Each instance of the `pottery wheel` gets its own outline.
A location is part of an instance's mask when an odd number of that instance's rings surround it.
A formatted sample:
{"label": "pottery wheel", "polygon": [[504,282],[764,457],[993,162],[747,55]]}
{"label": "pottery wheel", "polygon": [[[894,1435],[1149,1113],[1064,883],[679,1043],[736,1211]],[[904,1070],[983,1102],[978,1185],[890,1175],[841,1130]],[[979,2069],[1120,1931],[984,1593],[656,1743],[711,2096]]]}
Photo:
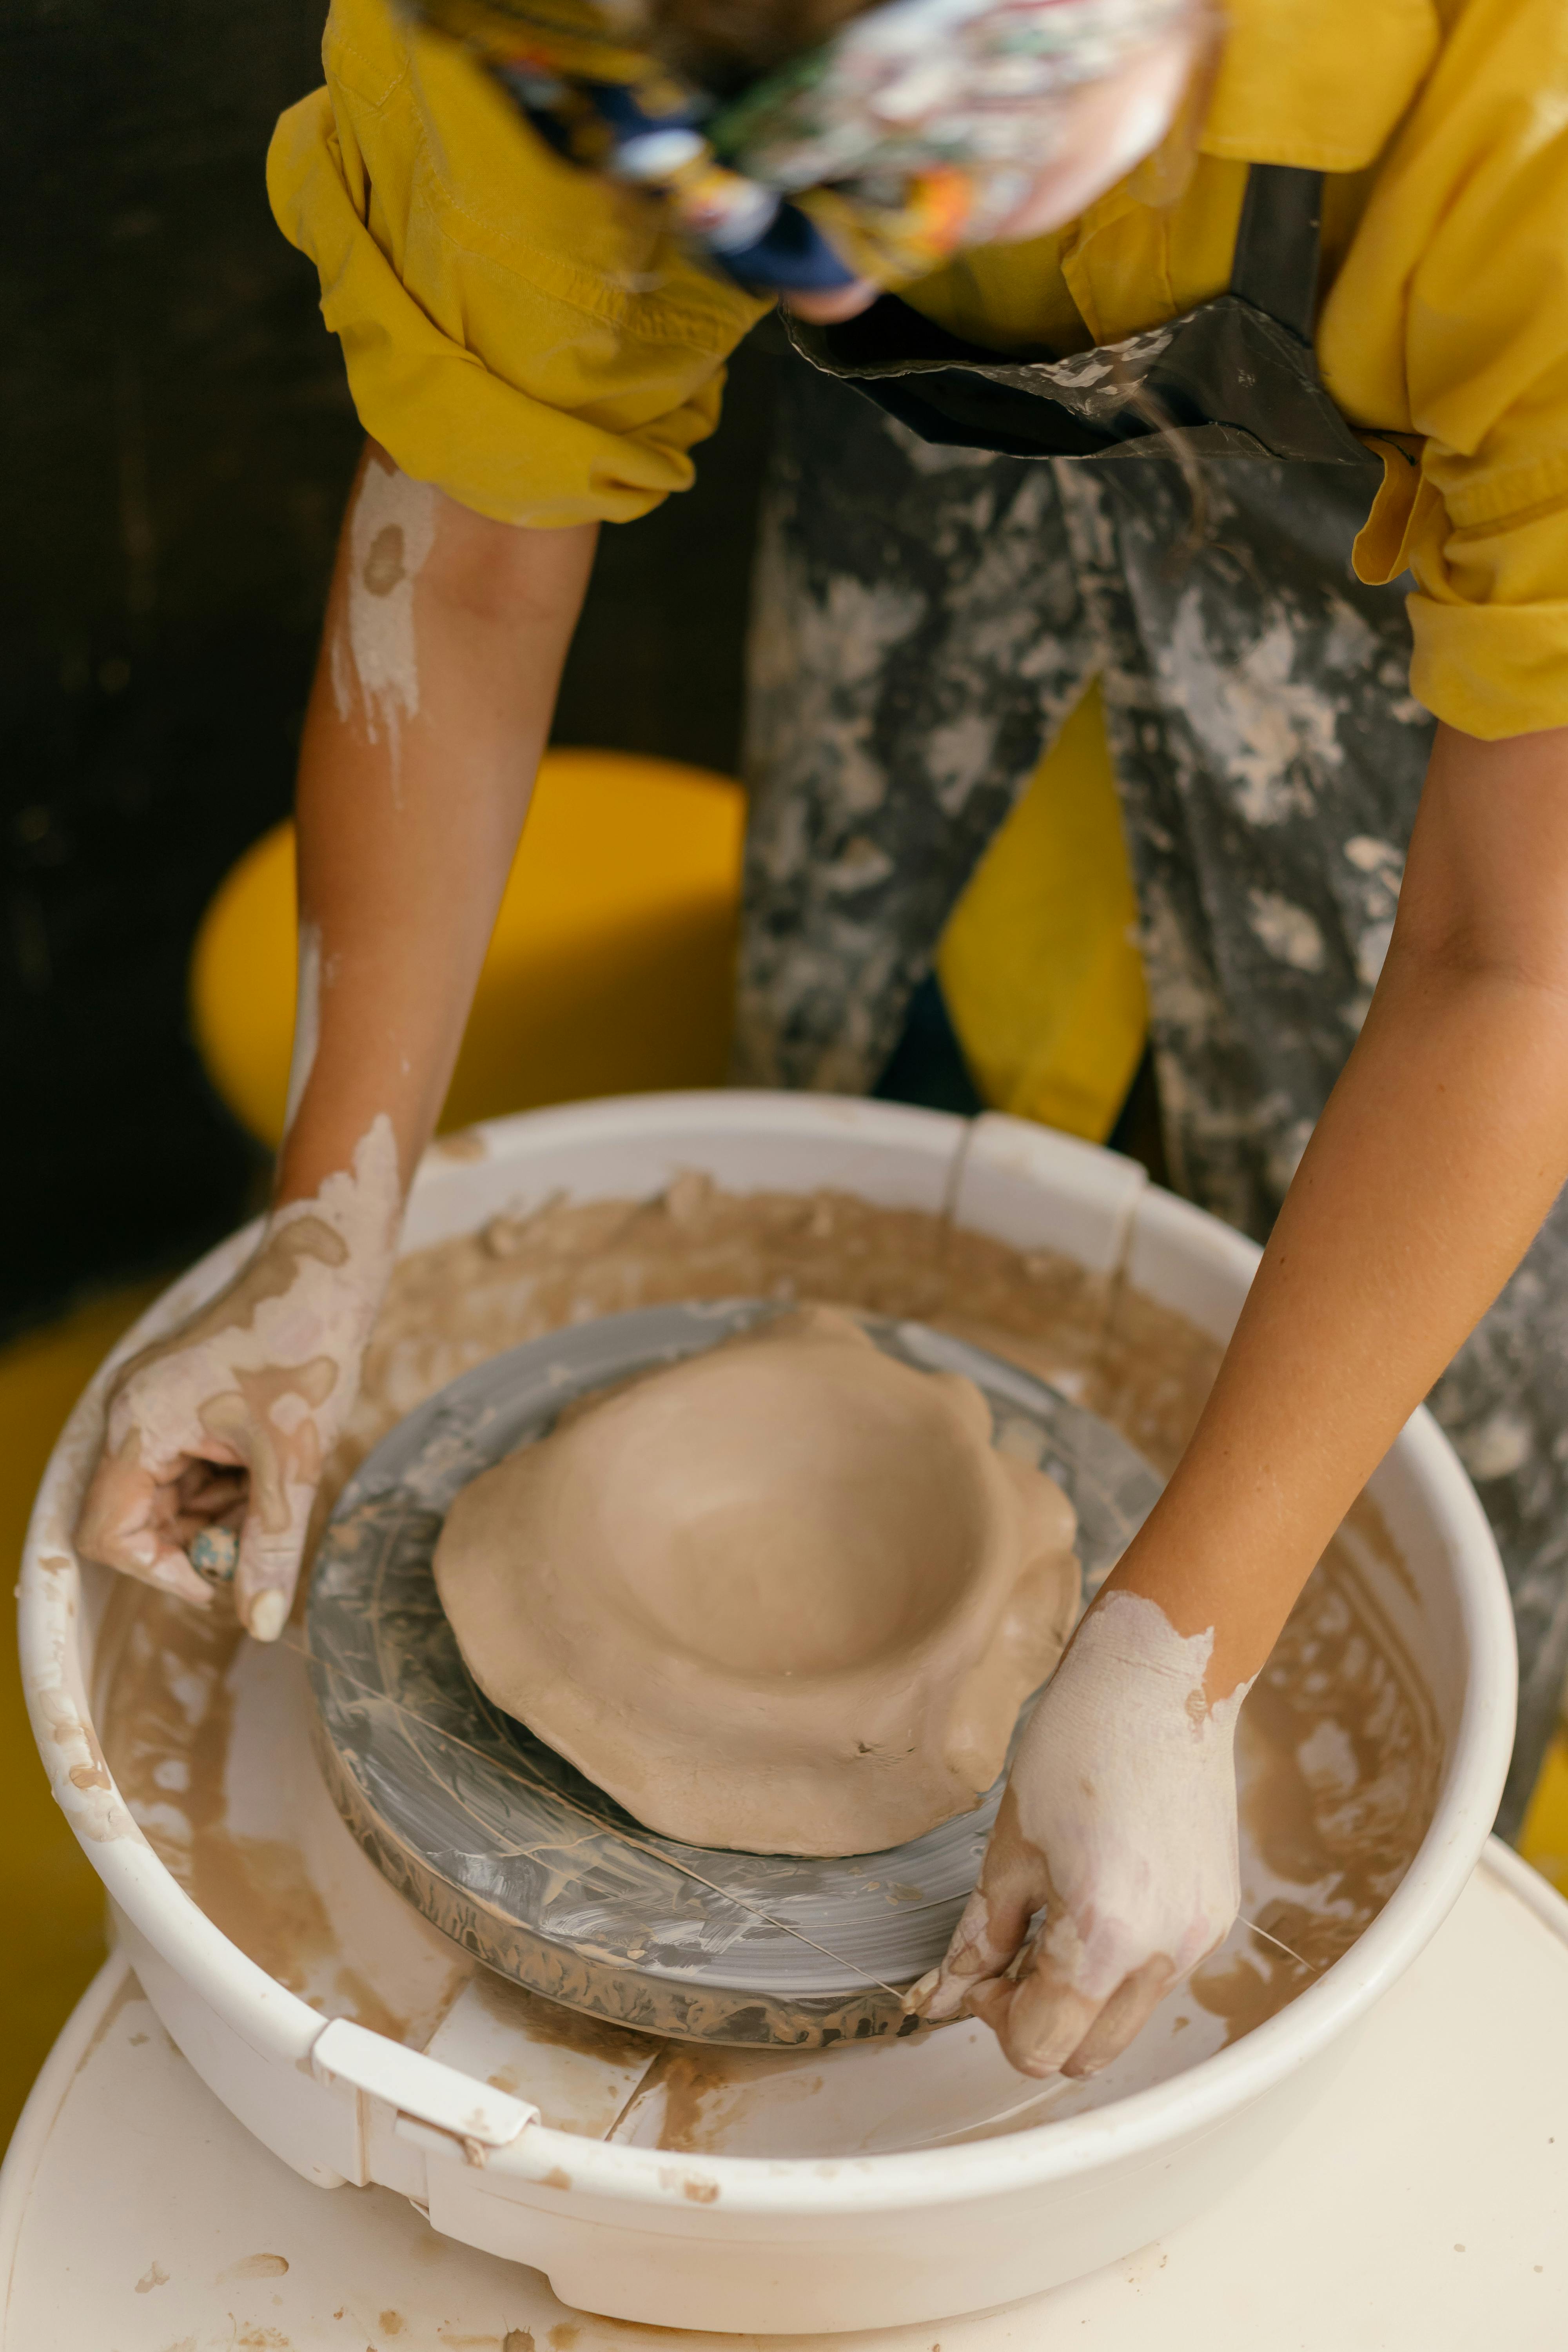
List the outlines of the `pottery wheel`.
{"label": "pottery wheel", "polygon": [[[431,1562],[447,1508],[464,1484],[521,1444],[546,1435],[565,1403],[613,1382],[697,1353],[782,1311],[767,1301],[744,1300],[658,1307],[566,1328],[483,1363],[426,1401],[375,1447],[341,1497],[318,1548],[307,1618],[318,1748],[338,1809],[379,1868],[426,1916],[488,1967],[553,2000],[617,2023],[691,2040],[804,2047],[895,2032],[903,2021],[896,1993],[940,1959],[976,1874],[1001,1793],[1000,1780],[977,1808],[889,1853],[826,1859],[768,1856],[686,1846],[648,1831],[477,1689],[438,1601]],[[999,1443],[1034,1456],[1072,1498],[1087,1593],[1107,1574],[1160,1492],[1157,1476],[1119,1433],[1046,1384],[994,1356],[921,1325],[868,1315],[858,1318],[884,1350],[920,1369],[964,1373],[988,1398]]]}

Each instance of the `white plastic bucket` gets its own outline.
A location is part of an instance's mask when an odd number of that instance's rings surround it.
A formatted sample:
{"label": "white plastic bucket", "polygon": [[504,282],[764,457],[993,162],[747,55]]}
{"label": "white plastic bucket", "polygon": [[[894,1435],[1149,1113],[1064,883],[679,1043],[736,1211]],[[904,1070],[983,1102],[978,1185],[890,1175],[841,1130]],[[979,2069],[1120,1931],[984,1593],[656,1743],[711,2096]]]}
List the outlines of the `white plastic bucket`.
{"label": "white plastic bucket", "polygon": [[[1479,1505],[1451,1449],[1426,1412],[1416,1412],[1371,1484],[1406,1572],[1365,1561],[1375,1596],[1427,1685],[1445,1749],[1432,1826],[1405,1880],[1352,1951],[1279,2015],[1184,2074],[1087,2115],[942,2150],[835,2160],[678,2157],[545,2128],[527,2103],[352,2024],[324,2021],[232,1945],[181,1890],[131,1819],[103,1760],[88,1698],[108,1575],[77,1561],[68,1536],[98,1440],[101,1390],[114,1361],[176,1322],[228,1277],[255,1238],[247,1230],[214,1251],[145,1316],[85,1394],[49,1464],[29,1533],[21,1587],[21,1651],[30,1710],[54,1790],[107,1888],[140,1979],[172,2036],[214,2091],[266,2146],[322,2186],[377,2181],[410,2196],[444,2233],[542,2269],[566,2304],[647,2324],[740,2331],[833,2331],[938,2318],[1025,2296],[1106,2263],[1173,2228],[1235,2181],[1328,2084],[1371,2007],[1425,1945],[1460,1892],[1488,1836],[1509,1757],[1516,1688],[1512,1622],[1496,1549]],[[1179,1311],[1220,1340],[1228,1335],[1258,1258],[1250,1243],[1152,1186],[1129,1160],[1004,1117],[973,1121],[836,1097],[715,1093],[628,1098],[500,1120],[427,1157],[410,1207],[404,1246],[421,1247],[546,1197],[652,1197],[687,1168],[735,1191],[841,1189],[882,1205],[929,1209],[1016,1246],[1056,1250]]]}

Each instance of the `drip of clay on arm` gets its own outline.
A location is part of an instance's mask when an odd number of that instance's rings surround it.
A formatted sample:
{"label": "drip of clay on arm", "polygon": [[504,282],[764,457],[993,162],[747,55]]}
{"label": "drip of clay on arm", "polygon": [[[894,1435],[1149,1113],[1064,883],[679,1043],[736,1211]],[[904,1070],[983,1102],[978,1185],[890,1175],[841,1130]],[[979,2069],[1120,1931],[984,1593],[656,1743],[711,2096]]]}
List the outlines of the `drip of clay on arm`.
{"label": "drip of clay on arm", "polygon": [[277,1204],[310,1197],[327,1175],[348,1165],[360,1138],[381,1114],[391,1119],[405,1187],[439,1114],[550,725],[559,677],[593,562],[594,526],[532,531],[491,522],[402,474],[373,446],[362,464],[333,579],[325,640],[306,722],[297,800],[302,1010],[319,974],[314,1043],[279,1160]]}
{"label": "drip of clay on arm", "polygon": [[405,1188],[436,1124],[527,804],[593,556],[594,527],[533,532],[487,520],[403,474],[372,445],[350,499],[305,732],[299,786],[300,992],[288,1116],[271,1214],[257,1254],[220,1298],[122,1370],[108,1402],[105,1447],[78,1527],[83,1551],[205,1605],[212,1594],[191,1563],[216,1528],[238,1528],[235,1605],[253,1634],[275,1640],[288,1619],[320,1471],[353,1405],[363,1349],[390,1271]]}
{"label": "drip of clay on arm", "polygon": [[1085,1620],[1025,1735],[977,1887],[942,1968],[915,1989],[910,2002],[938,2020],[967,2008],[994,2024],[1013,2063],[1028,2074],[1093,2072],[1124,2048],[1172,1981],[1223,1937],[1238,1906],[1232,1742],[1236,1715],[1311,1569],[1369,1475],[1524,1255],[1568,1170],[1568,729],[1487,743],[1439,728],[1387,957],[1363,1032],[1303,1156],[1198,1427],[1167,1489]]}

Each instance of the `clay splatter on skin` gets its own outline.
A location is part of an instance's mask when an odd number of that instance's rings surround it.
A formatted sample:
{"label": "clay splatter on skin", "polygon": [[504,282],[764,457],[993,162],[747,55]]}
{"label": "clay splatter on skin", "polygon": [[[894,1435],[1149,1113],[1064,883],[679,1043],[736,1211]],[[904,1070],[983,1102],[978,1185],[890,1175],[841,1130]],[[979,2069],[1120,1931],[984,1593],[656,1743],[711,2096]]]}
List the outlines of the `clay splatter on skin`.
{"label": "clay splatter on skin", "polygon": [[[1035,2077],[1092,2074],[1112,2061],[1134,2030],[1101,2010],[1115,1995],[1142,2024],[1175,1979],[1186,1974],[1227,1935],[1240,1901],[1233,1738],[1248,1684],[1211,1703],[1204,1692],[1213,1634],[1178,1635],[1158,1603],[1138,1593],[1110,1591],[1088,1617],[1023,1737],[975,1888],[946,1958],[908,1997],[931,2020],[978,2014],[996,2032],[1014,2067]],[[1044,1911],[1049,1924],[1014,1969],[1020,1923]],[[1096,1904],[1092,1888],[1100,1869],[1124,1894],[1110,1912]],[[1168,1877],[1143,1880],[1140,1858],[1157,1853],[1172,1859]],[[1131,1664],[1137,1676],[1124,1691],[1121,1677]]]}
{"label": "clay splatter on skin", "polygon": [[212,1597],[183,1550],[205,1518],[238,1511],[248,1476],[251,1505],[241,1536],[236,1604],[262,1640],[280,1635],[321,1458],[337,1436],[350,1401],[346,1371],[355,1365],[394,1249],[401,1205],[397,1146],[385,1114],[374,1119],[355,1148],[351,1167],[327,1176],[314,1198],[277,1210],[257,1254],[217,1297],[195,1313],[188,1327],[142,1350],[116,1376],[107,1407],[105,1449],[79,1514],[79,1539],[83,1554],[136,1572],[204,1607]]}
{"label": "clay splatter on skin", "polygon": [[364,466],[350,519],[346,591],[342,614],[333,635],[330,661],[332,692],[340,721],[360,718],[371,742],[389,745],[395,800],[398,793],[403,731],[421,708],[414,585],[435,541],[437,492],[429,485],[413,481],[376,450]]}
{"label": "clay splatter on skin", "polygon": [[330,1269],[342,1268],[349,1255],[348,1242],[332,1225],[307,1210],[277,1227],[266,1255],[252,1259],[229,1285],[170,1338],[154,1342],[132,1360],[126,1372],[142,1369],[210,1339],[234,1331],[254,1329],[259,1310],[268,1303],[288,1297],[310,1260]]}
{"label": "clay splatter on skin", "polygon": [[236,1448],[248,1438],[252,1506],[268,1535],[284,1534],[291,1522],[286,1496],[290,1485],[313,1482],[321,1475],[321,1450],[318,1426],[311,1414],[326,1402],[338,1382],[341,1367],[329,1356],[317,1357],[301,1365],[236,1371],[236,1387],[210,1400],[200,1408],[200,1423],[212,1438]]}

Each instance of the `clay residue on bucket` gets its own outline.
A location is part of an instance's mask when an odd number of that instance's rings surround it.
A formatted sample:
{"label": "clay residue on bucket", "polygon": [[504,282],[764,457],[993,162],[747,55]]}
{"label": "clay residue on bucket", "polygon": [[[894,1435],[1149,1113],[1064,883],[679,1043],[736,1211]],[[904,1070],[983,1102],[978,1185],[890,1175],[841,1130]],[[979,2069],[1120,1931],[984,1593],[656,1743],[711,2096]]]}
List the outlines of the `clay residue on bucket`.
{"label": "clay residue on bucket", "polygon": [[199,1612],[162,1593],[124,1579],[111,1593],[100,1643],[99,1719],[110,1764],[130,1811],[173,1876],[223,1934],[271,1976],[328,2015],[347,2017],[374,2031],[421,2047],[468,1969],[455,1952],[441,1955],[448,1984],[423,2000],[423,1970],[411,2005],[389,2000],[374,1950],[347,1949],[319,1876],[295,1836],[269,1832],[289,1830],[300,1774],[314,1771],[307,1751],[291,1758],[291,1785],[274,1793],[258,1792],[247,1808],[251,1816],[272,1814],[266,1835],[237,1829],[230,1817],[229,1795],[238,1675],[254,1658],[235,1619],[225,1612]]}
{"label": "clay residue on bucket", "polygon": [[[547,1202],[402,1260],[368,1351],[362,1394],[322,1492],[321,1513],[378,1439],[437,1389],[489,1356],[571,1323],[681,1299],[752,1297],[837,1303],[927,1321],[1015,1360],[1113,1423],[1163,1472],[1174,1465],[1212,1382],[1221,1349],[1182,1318],[1047,1251],[1023,1253],[921,1211],[880,1209],[846,1193],[734,1195],[689,1172],[654,1200]],[[1427,1697],[1347,1547],[1336,1542],[1315,1572],[1240,1718],[1244,1910],[1301,1960],[1243,1931],[1183,1990],[1181,2047],[1199,2056],[1270,2017],[1361,1935],[1405,1872],[1431,1817],[1441,1750]],[[424,2045],[441,2011],[437,1995],[389,2005],[366,1952],[337,1948],[334,1905],[298,1845],[234,1837],[221,1816],[238,1632],[128,1584],[115,1595],[102,1729],[110,1762],[139,1822],[182,1884],[243,1950],[309,1999]],[[689,2153],[713,2145],[713,2097],[737,2120],[739,2075],[725,2054],[670,2051],[659,2070],[669,2084],[659,2144]],[[1033,2091],[1022,2108],[979,2129],[1016,2129],[1074,2107],[1079,2094]],[[447,2000],[470,1965],[455,1955]],[[367,1978],[358,1993],[343,1990],[354,1968]],[[564,2043],[577,2022],[560,2010]]]}
{"label": "clay residue on bucket", "polygon": [[1200,2005],[1227,2021],[1227,2042],[1261,2022],[1352,1947],[1399,1885],[1433,1813],[1441,1751],[1431,1702],[1346,1547],[1338,1538],[1314,1571],[1242,1711],[1238,1729],[1238,1769],[1243,1841],[1273,1892],[1248,1913],[1259,1927],[1299,1954],[1306,1968],[1256,1936],[1237,1958],[1197,1969],[1190,1983]]}
{"label": "clay residue on bucket", "polygon": [[410,1255],[399,1263],[368,1351],[361,1396],[330,1475],[335,1488],[395,1423],[452,1378],[494,1354],[573,1323],[689,1298],[765,1297],[782,1301],[837,1301],[879,1313],[944,1323],[950,1315],[1007,1329],[1044,1349],[1055,1376],[1081,1382],[1095,1361],[1110,1307],[1110,1285],[1051,1252],[1021,1254],[921,1211],[882,1209],[847,1194],[729,1193],[690,1171],[652,1201],[550,1202],[526,1214],[498,1216],[480,1231]]}
{"label": "clay residue on bucket", "polygon": [[818,2097],[826,2086],[829,2058],[817,2052],[808,2059],[785,2053],[670,2045],[640,2088],[637,2099],[614,2136],[631,2139],[637,2106],[658,2101],[656,2145],[660,2151],[694,2155],[732,2153],[764,2107],[772,2114],[782,2105],[801,2105]]}
{"label": "clay residue on bucket", "polygon": [[234,1836],[227,1832],[224,1792],[231,1724],[230,1673],[244,1635],[233,1617],[217,1610],[202,1614],[127,1582],[114,1588],[102,1639],[105,1697],[100,1712],[115,1778],[139,1823],[174,1876],[228,1937],[290,1990],[299,1990],[306,1968],[333,1946],[321,1898],[305,1876],[301,1856],[282,1841]]}

